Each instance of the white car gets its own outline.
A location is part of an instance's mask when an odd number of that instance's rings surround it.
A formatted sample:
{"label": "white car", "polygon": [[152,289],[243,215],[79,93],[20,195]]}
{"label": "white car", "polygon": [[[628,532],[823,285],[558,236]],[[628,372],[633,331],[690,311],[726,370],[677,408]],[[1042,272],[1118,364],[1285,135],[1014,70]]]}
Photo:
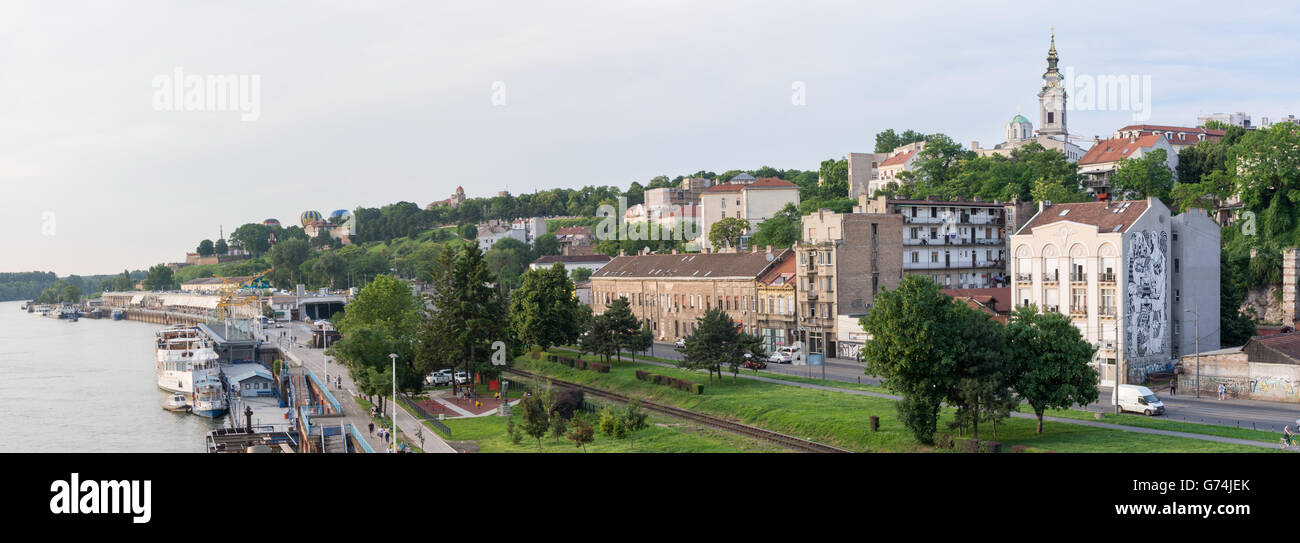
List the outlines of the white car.
{"label": "white car", "polygon": [[787,351],[778,350],[769,357],[768,361],[772,363],[788,364],[792,363],[792,355]]}
{"label": "white car", "polygon": [[464,384],[468,382],[469,378],[467,373],[463,371],[456,371],[454,377],[456,384]]}
{"label": "white car", "polygon": [[433,372],[424,379],[426,383],[433,386],[449,385],[452,381],[452,372],[448,369],[444,369]]}
{"label": "white car", "polygon": [[679,338],[675,343],[676,347],[683,348],[684,348],[686,343],[685,342],[684,338]]}

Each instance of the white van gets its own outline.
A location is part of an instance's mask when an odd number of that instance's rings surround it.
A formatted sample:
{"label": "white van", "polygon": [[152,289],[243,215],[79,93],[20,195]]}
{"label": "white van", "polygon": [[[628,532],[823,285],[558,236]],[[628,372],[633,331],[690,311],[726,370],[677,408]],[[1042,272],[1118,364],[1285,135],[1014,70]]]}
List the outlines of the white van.
{"label": "white van", "polygon": [[[1133,385],[1120,385],[1115,390],[1119,393],[1118,404],[1121,411],[1125,411],[1142,413],[1148,416],[1165,414],[1165,406],[1148,387]],[[1112,395],[1112,406],[1116,400]]]}

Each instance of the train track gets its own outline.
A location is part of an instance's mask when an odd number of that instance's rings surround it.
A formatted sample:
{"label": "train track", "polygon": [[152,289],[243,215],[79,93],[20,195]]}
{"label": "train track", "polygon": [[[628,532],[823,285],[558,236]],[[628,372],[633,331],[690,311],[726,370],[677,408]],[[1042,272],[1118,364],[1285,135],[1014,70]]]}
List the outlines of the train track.
{"label": "train track", "polygon": [[[637,399],[646,409],[674,417],[691,421],[747,436],[775,443],[797,451],[824,453],[847,453],[851,451],[772,431],[727,420],[721,418],[671,406]],[[525,370],[511,369],[507,371],[528,378],[545,378],[555,385],[580,390],[587,394],[625,403],[635,399],[630,397],[600,389],[556,379],[549,376],[539,376]]]}

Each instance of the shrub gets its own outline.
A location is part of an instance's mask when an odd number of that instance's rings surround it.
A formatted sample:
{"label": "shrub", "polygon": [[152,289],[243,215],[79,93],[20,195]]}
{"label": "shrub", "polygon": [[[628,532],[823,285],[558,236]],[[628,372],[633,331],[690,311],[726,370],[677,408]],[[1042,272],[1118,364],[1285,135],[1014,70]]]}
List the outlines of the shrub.
{"label": "shrub", "polygon": [[1002,446],[1000,442],[994,441],[980,441],[980,448],[981,452],[992,453],[1000,453]]}
{"label": "shrub", "polygon": [[598,423],[600,430],[604,435],[611,436],[615,433],[616,429],[621,426],[618,422],[617,417],[609,406],[606,406],[600,413]]}
{"label": "shrub", "polygon": [[567,420],[572,419],[575,413],[581,410],[585,400],[585,396],[582,390],[575,389],[561,389],[555,394],[554,399],[553,412],[561,419]]}
{"label": "shrub", "polygon": [[556,362],[561,358],[556,355],[552,354],[548,354],[546,359],[550,362]]}
{"label": "shrub", "polygon": [[652,375],[647,372],[642,370],[636,370],[635,373],[638,380],[642,381],[646,381],[648,376]]}
{"label": "shrub", "polygon": [[694,384],[694,393],[698,395],[702,395],[704,391],[704,385],[702,384]]}
{"label": "shrub", "polygon": [[935,443],[936,447],[944,449],[952,449],[954,446],[954,440],[952,435],[945,433],[946,434],[941,434],[935,439]]}
{"label": "shrub", "polygon": [[602,373],[610,373],[610,366],[606,364],[591,362],[589,365],[589,369]]}
{"label": "shrub", "polygon": [[960,450],[965,453],[977,453],[981,452],[981,442],[974,439],[962,439]]}
{"label": "shrub", "polygon": [[588,362],[585,360],[580,358],[573,360],[573,366],[578,369],[586,370],[588,367]]}

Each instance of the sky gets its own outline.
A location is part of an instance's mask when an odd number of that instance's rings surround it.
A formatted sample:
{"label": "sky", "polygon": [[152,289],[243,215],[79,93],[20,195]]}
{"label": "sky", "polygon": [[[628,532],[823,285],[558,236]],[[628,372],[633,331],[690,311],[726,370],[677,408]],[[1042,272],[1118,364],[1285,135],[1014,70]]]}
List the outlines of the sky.
{"label": "sky", "polygon": [[[588,185],[626,186],[658,176],[767,167],[813,170],[825,159],[873,150],[875,133],[889,128],[947,134],[962,143],[998,144],[1017,108],[1039,127],[1037,100],[1052,26],[1062,67],[1084,77],[1138,76],[1138,89],[1150,91],[1149,108],[1069,110],[1069,131],[1076,136],[1107,136],[1146,112],[1149,123],[1194,126],[1197,114],[1244,111],[1255,121],[1300,113],[1295,56],[1300,44],[1294,25],[1300,10],[1294,2],[1250,2],[1228,11],[1223,2],[1164,4],[1095,1],[1069,8],[1046,2],[617,1],[495,2],[477,0],[448,2],[5,2],[0,5],[0,272],[41,270],[88,276],[181,261],[200,241],[270,217],[294,224],[302,210],[328,211],[409,201],[424,206],[464,186],[469,197]],[[239,100],[205,102],[201,90],[218,76],[242,76]]]}

